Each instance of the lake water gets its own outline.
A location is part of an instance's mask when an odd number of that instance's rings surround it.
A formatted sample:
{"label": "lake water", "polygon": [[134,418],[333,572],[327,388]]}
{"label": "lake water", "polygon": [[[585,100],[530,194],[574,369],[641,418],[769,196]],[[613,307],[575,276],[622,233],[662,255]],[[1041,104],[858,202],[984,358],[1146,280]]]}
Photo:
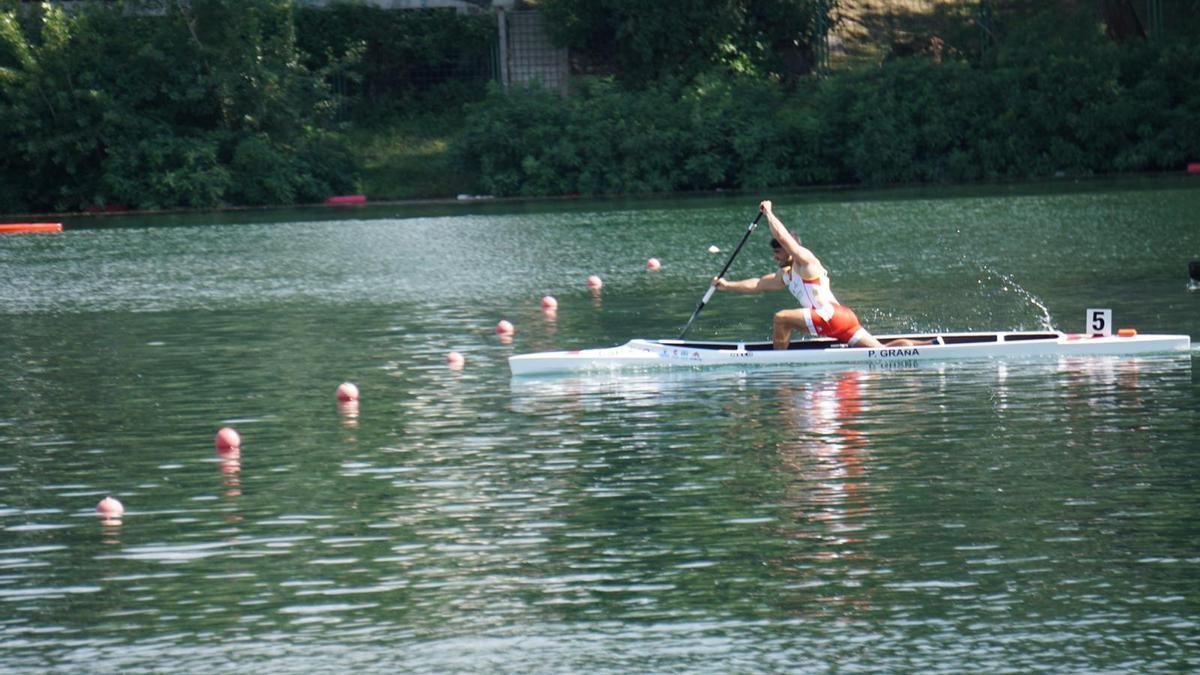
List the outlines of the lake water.
{"label": "lake water", "polygon": [[[8,672],[925,672],[1175,672],[1200,670],[1200,394],[1193,352],[1137,358],[1061,358],[875,369],[801,368],[511,379],[506,360],[511,353],[620,344],[632,337],[675,337],[756,211],[757,195],[667,200],[440,205],[67,220],[65,233],[0,237],[0,670]],[[774,194],[778,213],[827,264],[837,293],[872,331],[1082,329],[1087,308],[1112,308],[1116,326],[1200,337],[1200,291],[1188,291],[1187,262],[1200,256],[1200,181],[1168,179],[963,190]],[[767,339],[771,315],[791,298],[718,294],[699,317],[690,338]],[[765,226],[733,264],[735,279],[771,271]],[[212,437],[224,425],[241,432],[241,457],[218,456]],[[93,507],[110,494],[128,509],[120,524],[102,524]],[[338,408],[333,392],[345,380],[363,392],[358,412]],[[492,331],[501,318],[517,326],[509,345]],[[542,314],[542,295],[558,297],[557,317]],[[451,349],[467,358],[461,372],[444,365]],[[591,273],[606,280],[599,295],[584,287]]]}

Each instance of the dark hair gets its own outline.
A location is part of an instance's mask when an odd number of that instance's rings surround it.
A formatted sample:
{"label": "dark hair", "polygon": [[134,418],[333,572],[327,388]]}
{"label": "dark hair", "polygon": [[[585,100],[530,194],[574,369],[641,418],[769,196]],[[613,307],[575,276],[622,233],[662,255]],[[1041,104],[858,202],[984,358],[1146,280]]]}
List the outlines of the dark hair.
{"label": "dark hair", "polygon": [[781,243],[777,239],[773,238],[770,241],[771,248],[777,250],[781,249],[782,247]]}

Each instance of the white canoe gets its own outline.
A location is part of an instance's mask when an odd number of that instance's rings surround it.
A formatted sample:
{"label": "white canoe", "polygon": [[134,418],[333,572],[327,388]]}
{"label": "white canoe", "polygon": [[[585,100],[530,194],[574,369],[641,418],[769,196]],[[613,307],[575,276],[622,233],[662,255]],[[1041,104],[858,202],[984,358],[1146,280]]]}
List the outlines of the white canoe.
{"label": "white canoe", "polygon": [[872,348],[851,348],[828,339],[794,341],[788,350],[774,350],[770,342],[726,342],[635,339],[616,347],[515,355],[508,359],[513,376],[539,375],[591,371],[667,368],[701,368],[723,366],[774,365],[863,364],[869,367],[901,367],[923,361],[977,359],[1061,355],[1135,355],[1189,350],[1190,336],[1145,334],[1094,336],[1056,332],[995,332],[876,336],[885,343],[901,337],[919,340],[936,340],[937,344],[908,347]]}

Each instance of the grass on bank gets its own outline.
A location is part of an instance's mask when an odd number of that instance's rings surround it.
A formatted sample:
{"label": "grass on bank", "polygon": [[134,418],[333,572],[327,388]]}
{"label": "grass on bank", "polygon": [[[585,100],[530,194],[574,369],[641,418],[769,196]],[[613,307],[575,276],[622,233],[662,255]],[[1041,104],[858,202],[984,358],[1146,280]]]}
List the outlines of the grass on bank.
{"label": "grass on bank", "polygon": [[473,191],[474,177],[464,175],[455,167],[449,152],[450,147],[461,131],[462,121],[459,111],[439,111],[435,113],[414,114],[374,120],[370,125],[354,125],[344,136],[362,161],[362,191],[373,201],[448,198]]}

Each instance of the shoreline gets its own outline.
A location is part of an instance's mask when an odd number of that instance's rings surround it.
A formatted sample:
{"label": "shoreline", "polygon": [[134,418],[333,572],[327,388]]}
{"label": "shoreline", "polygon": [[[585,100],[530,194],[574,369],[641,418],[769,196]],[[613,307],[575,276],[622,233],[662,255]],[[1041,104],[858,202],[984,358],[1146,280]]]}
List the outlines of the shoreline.
{"label": "shoreline", "polygon": [[731,197],[753,193],[759,194],[874,193],[905,192],[928,190],[951,191],[995,190],[1048,185],[1077,186],[1096,186],[1116,182],[1174,179],[1180,182],[1194,181],[1200,187],[1200,176],[1185,169],[1172,171],[1052,177],[1004,181],[984,181],[968,183],[915,183],[880,185],[840,184],[765,188],[757,190],[726,190],[656,193],[632,193],[589,195],[521,196],[497,197],[486,195],[460,195],[456,197],[435,197],[373,201],[368,196],[366,202],[347,204],[314,203],[255,206],[231,206],[197,209],[188,208],[145,210],[140,209],[52,212],[0,213],[0,222],[21,220],[52,222],[58,219],[104,219],[130,216],[137,217],[200,215],[208,213],[258,213],[289,210],[322,211],[346,213],[380,207],[456,206],[523,204],[544,204],[568,202],[641,201],[672,199]]}

